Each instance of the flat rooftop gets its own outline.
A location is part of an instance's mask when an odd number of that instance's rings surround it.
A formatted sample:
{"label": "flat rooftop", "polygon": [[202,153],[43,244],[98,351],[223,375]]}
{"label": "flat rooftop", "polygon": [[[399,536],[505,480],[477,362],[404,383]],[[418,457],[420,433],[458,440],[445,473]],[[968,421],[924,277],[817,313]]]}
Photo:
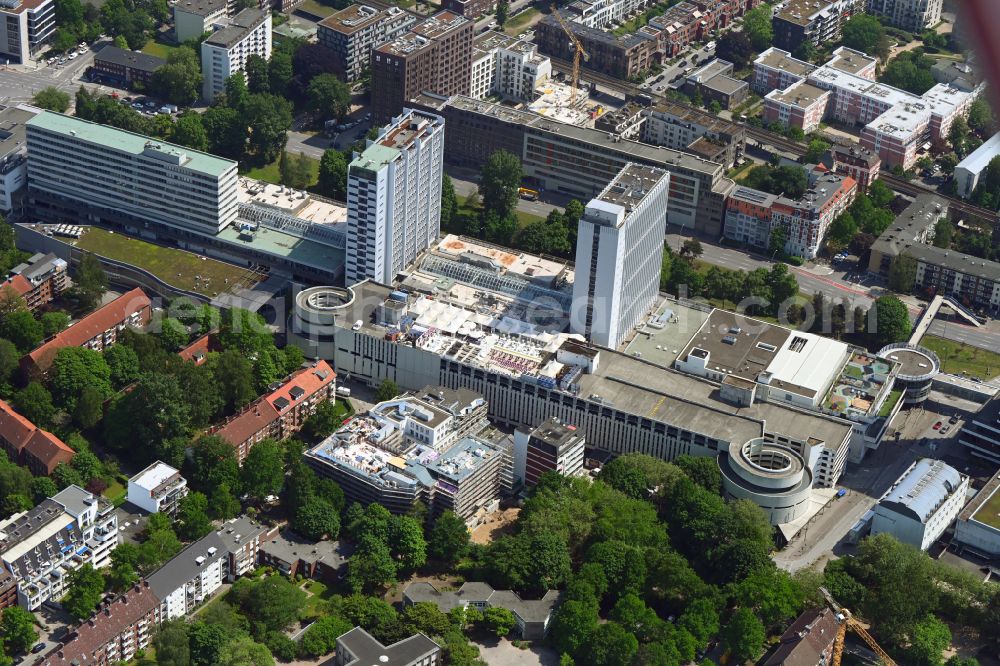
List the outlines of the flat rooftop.
{"label": "flat rooftop", "polygon": [[965,507],[960,515],[958,520],[974,520],[994,528],[1000,530],[1000,471],[998,471],[977,494],[969,504]]}
{"label": "flat rooftop", "polygon": [[261,225],[252,235],[244,232],[231,224],[218,233],[216,237],[231,244],[317,268],[326,271],[335,272],[342,269],[345,263],[345,251],[326,244],[306,239]]}
{"label": "flat rooftop", "polygon": [[412,28],[412,32],[423,37],[430,39],[437,39],[454,29],[458,28],[470,22],[460,15],[450,11],[445,10],[439,12],[419,23]]}
{"label": "flat rooftop", "polygon": [[230,18],[227,26],[216,31],[206,39],[204,43],[225,48],[230,48],[246,38],[253,30],[270,18],[270,10],[264,10],[253,8],[247,8]]}
{"label": "flat rooftop", "polygon": [[894,349],[885,354],[885,357],[898,363],[900,367],[899,375],[920,376],[933,372],[937,369],[938,364],[931,355],[933,353],[918,347],[916,348],[904,348]]}
{"label": "flat rooftop", "polygon": [[778,89],[772,91],[766,95],[766,99],[771,99],[784,104],[801,108],[806,108],[817,102],[822,96],[828,94],[828,91],[809,84],[804,81],[800,81],[782,90]]}
{"label": "flat rooftop", "polygon": [[602,202],[624,208],[628,214],[645,199],[649,193],[667,174],[664,170],[631,163],[625,166],[622,170],[595,199]]}
{"label": "flat rooftop", "polygon": [[258,204],[281,209],[299,218],[316,224],[331,225],[347,224],[347,207],[332,201],[319,198],[305,191],[294,190],[290,187],[252,179],[240,175],[238,181],[237,198],[239,202]]}
{"label": "flat rooftop", "polygon": [[163,484],[170,481],[179,476],[179,471],[171,466],[158,460],[128,481],[146,490],[155,491]]}
{"label": "flat rooftop", "polygon": [[320,21],[319,25],[341,33],[350,35],[388,18],[403,14],[403,10],[397,7],[391,7],[384,10],[362,4],[353,4]]}
{"label": "flat rooftop", "polygon": [[209,16],[216,13],[225,11],[227,3],[226,0],[182,0],[173,6],[175,11],[181,11],[205,17]]}
{"label": "flat rooftop", "polygon": [[74,140],[87,142],[120,152],[128,153],[136,157],[143,156],[150,145],[155,145],[157,152],[183,155],[180,168],[217,178],[229,171],[237,169],[237,162],[181,146],[168,143],[108,126],[49,111],[44,111],[27,121],[26,125],[70,137]]}
{"label": "flat rooftop", "polygon": [[811,18],[821,12],[826,11],[831,13],[835,11],[831,6],[831,2],[824,0],[788,0],[785,6],[775,15],[783,20],[800,25],[806,26],[811,22]]}
{"label": "flat rooftop", "polygon": [[35,116],[41,110],[25,105],[0,107],[0,159],[25,148],[26,134],[25,123]]}
{"label": "flat rooftop", "polygon": [[804,61],[792,57],[790,53],[775,47],[771,47],[762,53],[754,62],[803,78],[816,69],[816,66]]}
{"label": "flat rooftop", "polygon": [[671,368],[678,355],[710,316],[712,308],[708,306],[689,305],[667,298],[662,298],[650,317],[639,325],[635,334],[622,351],[627,354],[664,368]]}
{"label": "flat rooftop", "polygon": [[862,52],[845,47],[841,47],[836,50],[833,58],[826,65],[854,75],[877,63],[877,59],[870,56]]}

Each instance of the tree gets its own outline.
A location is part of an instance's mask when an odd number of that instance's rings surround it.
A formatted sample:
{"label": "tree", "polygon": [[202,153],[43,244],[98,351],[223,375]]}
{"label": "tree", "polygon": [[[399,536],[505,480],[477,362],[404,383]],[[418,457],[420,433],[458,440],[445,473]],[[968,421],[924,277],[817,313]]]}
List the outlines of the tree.
{"label": "tree", "polygon": [[12,342],[6,339],[0,338],[0,386],[10,381],[13,374],[19,367],[19,360],[21,356],[16,347]]}
{"label": "tree", "polygon": [[268,64],[268,82],[269,92],[276,95],[283,96],[287,95],[293,78],[293,69],[292,54],[280,50],[275,50],[272,54],[271,58]]}
{"label": "tree", "polygon": [[942,217],[934,224],[934,235],[933,244],[938,248],[950,248],[954,230],[954,227],[946,217]]}
{"label": "tree", "polygon": [[736,69],[741,69],[747,66],[754,53],[754,50],[749,37],[744,31],[731,31],[726,33],[718,39],[715,53],[718,58],[733,63]]}
{"label": "tree", "polygon": [[180,619],[166,621],[161,624],[154,635],[153,642],[156,654],[156,666],[188,666],[191,662],[188,632],[186,623]]}
{"label": "tree", "polygon": [[635,499],[643,499],[650,495],[645,476],[641,470],[632,465],[624,457],[619,457],[606,464],[601,470],[599,477],[601,481]]}
{"label": "tree", "polygon": [[559,606],[552,619],[552,626],[549,633],[557,650],[562,653],[569,654],[576,654],[579,649],[585,645],[596,628],[598,621],[598,609],[597,604],[574,600],[567,600]]}
{"label": "tree", "polygon": [[746,13],[743,22],[743,29],[747,34],[754,51],[761,52],[770,47],[773,41],[772,12],[769,5],[765,4]]}
{"label": "tree", "polygon": [[803,157],[803,161],[806,163],[819,163],[823,156],[830,147],[830,143],[818,138],[810,140],[806,153]]}
{"label": "tree", "polygon": [[950,127],[948,136],[954,152],[960,157],[964,157],[969,152],[966,145],[969,133],[969,126],[962,116],[955,118]]}
{"label": "tree", "polygon": [[351,100],[350,87],[331,73],[317,75],[309,83],[307,90],[307,97],[309,108],[321,115],[321,117],[340,120],[349,112]]}
{"label": "tree", "polygon": [[428,536],[427,549],[429,556],[450,566],[456,563],[467,553],[470,540],[470,535],[464,520],[452,511],[444,511],[435,521]]}
{"label": "tree", "polygon": [[182,46],[171,51],[167,57],[167,63],[158,68],[152,75],[149,85],[151,90],[159,97],[173,104],[186,105],[199,97],[202,81],[202,76],[199,58],[193,48]]}
{"label": "tree", "polygon": [[[107,290],[108,278],[98,258],[90,252],[84,252],[78,265],[75,280],[75,292],[85,308],[92,308],[96,305]],[[115,1],[109,0],[109,3]]]}
{"label": "tree", "polygon": [[267,646],[256,642],[248,636],[241,636],[224,644],[219,651],[218,658],[218,666],[274,666],[275,662]]}
{"label": "tree", "polygon": [[54,400],[68,411],[75,409],[77,401],[85,387],[89,387],[97,391],[103,400],[113,394],[110,379],[110,370],[101,353],[88,348],[74,347],[60,348],[53,359],[51,370],[51,384]]}
{"label": "tree", "polygon": [[769,236],[768,245],[768,249],[772,256],[784,256],[787,241],[788,233],[787,229],[783,226],[779,225],[772,227]]}
{"label": "tree", "polygon": [[12,606],[3,610],[2,617],[0,621],[0,634],[8,653],[15,653],[26,652],[38,638],[38,633],[35,628],[34,617],[30,612],[18,606]]}
{"label": "tree", "polygon": [[283,576],[269,576],[258,582],[253,584],[243,611],[253,620],[260,623],[267,630],[282,631],[298,618],[305,603],[306,593]]}
{"label": "tree", "polygon": [[50,392],[41,384],[37,382],[31,382],[26,387],[15,394],[13,402],[15,407],[20,414],[39,427],[46,428],[50,426],[55,410]]}
{"label": "tree", "polygon": [[493,152],[482,169],[479,187],[479,192],[483,203],[484,221],[491,212],[498,219],[510,218],[514,213],[518,199],[520,186],[523,175],[522,166],[518,157],[504,150]]}
{"label": "tree", "polygon": [[995,118],[992,110],[989,104],[983,99],[977,99],[970,105],[967,120],[968,126],[982,136],[986,137],[990,135],[994,132],[995,124]]}
{"label": "tree", "polygon": [[323,152],[319,167],[318,188],[322,194],[340,201],[346,200],[346,195],[348,168],[348,160],[342,152],[333,149],[329,149]]}
{"label": "tree", "polygon": [[244,70],[247,82],[248,88],[251,93],[266,93],[270,92],[270,77],[268,61],[259,55],[253,53],[247,59]]}
{"label": "tree", "polygon": [[390,522],[388,543],[394,558],[398,561],[400,570],[407,572],[413,571],[424,565],[427,555],[427,546],[421,525],[416,519],[408,516],[394,516]]}
{"label": "tree", "polygon": [[746,608],[741,608],[735,611],[721,634],[722,643],[728,650],[732,652],[736,660],[741,663],[746,660],[755,659],[762,651],[766,637],[765,627],[752,611]]}
{"label": "tree", "polygon": [[87,386],[82,389],[75,408],[73,412],[73,420],[83,431],[92,428],[100,421],[104,414],[103,408],[105,397],[98,388]]}
{"label": "tree", "polygon": [[490,632],[494,633],[499,638],[506,637],[517,624],[516,619],[511,611],[505,608],[499,607],[488,607],[482,612],[483,618],[483,624]]}
{"label": "tree", "polygon": [[577,655],[577,663],[587,666],[629,666],[638,651],[638,641],[634,634],[630,633],[620,625],[614,622],[610,622],[597,626],[591,633],[589,639],[589,645]]}
{"label": "tree", "polygon": [[693,238],[684,240],[678,253],[682,257],[692,259],[696,259],[703,255],[703,249],[699,240]]}
{"label": "tree", "polygon": [[894,292],[906,294],[911,293],[915,283],[917,264],[916,260],[911,256],[904,254],[900,254],[893,260],[889,270],[888,281],[889,288]]}
{"label": "tree", "polygon": [[133,349],[123,344],[117,344],[107,348],[102,352],[109,369],[109,378],[114,389],[120,389],[138,379],[139,375],[139,357]]}
{"label": "tree", "polygon": [[57,493],[58,489],[53,481],[48,477],[36,477],[31,480],[31,497],[35,505],[41,503],[44,499],[49,498]]}
{"label": "tree", "polygon": [[248,97],[246,103],[239,109],[250,130],[247,152],[263,165],[272,162],[279,156],[287,141],[287,132],[292,124],[292,104],[287,99],[270,94],[255,94]]}
{"label": "tree", "polygon": [[932,61],[926,60],[918,56],[914,59],[914,52],[903,52],[890,61],[880,76],[879,80],[884,83],[910,92],[917,95],[922,95],[936,84],[930,69]]}
{"label": "tree", "polygon": [[69,315],[61,311],[50,311],[41,315],[39,319],[42,325],[44,334],[46,338],[50,337],[63,330],[69,325],[70,321]]}
{"label": "tree", "polygon": [[380,384],[376,392],[375,398],[376,402],[382,402],[394,399],[403,392],[401,390],[395,382],[389,379],[385,379]]}
{"label": "tree", "polygon": [[845,46],[867,53],[874,53],[878,42],[885,37],[885,30],[881,23],[873,16],[864,13],[853,16],[842,25],[842,41]]}
{"label": "tree", "polygon": [[343,618],[335,615],[328,615],[317,620],[306,630],[301,639],[297,650],[301,656],[308,658],[315,658],[331,653],[336,647],[336,639],[353,628],[353,625]]}
{"label": "tree", "polygon": [[804,39],[795,49],[792,53],[793,57],[806,62],[810,62],[817,56],[817,48],[810,39]]}
{"label": "tree", "polygon": [[41,323],[36,320],[31,313],[26,310],[19,310],[7,314],[0,319],[0,336],[10,341],[20,352],[25,353],[37,347],[43,338],[43,328]]}
{"label": "tree", "polygon": [[222,483],[211,492],[209,500],[210,512],[213,517],[220,520],[228,520],[237,516],[241,511],[241,504],[232,490],[226,483]]}
{"label": "tree", "polygon": [[450,229],[458,211],[458,204],[453,182],[448,174],[442,174],[442,181],[441,206],[441,225],[442,229]]}
{"label": "tree", "polygon": [[879,328],[869,333],[874,333],[879,347],[898,342],[902,342],[910,336],[910,314],[903,302],[894,296],[880,296],[872,305],[875,310],[875,325]]}
{"label": "tree", "polygon": [[210,152],[234,159],[241,157],[244,151],[247,140],[247,124],[245,120],[235,108],[219,106],[211,106],[201,117],[201,121],[204,128]]}
{"label": "tree", "polygon": [[240,470],[240,484],[241,492],[259,500],[271,495],[277,495],[280,491],[284,482],[284,471],[283,452],[279,444],[274,439],[265,439],[254,445],[248,453]]}
{"label": "tree", "polygon": [[141,441],[150,449],[147,454],[169,460],[170,464],[179,465],[183,462],[183,450],[170,452],[171,442],[185,439],[191,419],[187,396],[176,378],[171,375],[150,373],[144,376],[132,390],[115,398],[111,404],[104,421],[105,442],[112,448],[125,449],[135,441]]}
{"label": "tree", "polygon": [[673,464],[680,468],[686,475],[700,487],[713,493],[719,493],[722,486],[721,473],[716,462],[711,457],[687,455],[682,455],[673,461]]}
{"label": "tree", "polygon": [[178,117],[173,126],[170,137],[172,142],[200,151],[207,151],[209,147],[208,135],[200,113],[189,111]]}
{"label": "tree", "polygon": [[504,27],[509,17],[510,7],[508,0],[499,0],[496,6],[495,13],[495,19],[499,30],[503,30]]}
{"label": "tree", "polygon": [[326,537],[333,539],[337,538],[340,528],[340,521],[338,512],[331,506],[329,502],[319,497],[310,497],[297,507],[292,522],[292,527],[294,531],[310,540],[317,541]]}
{"label": "tree", "polygon": [[192,492],[180,500],[178,507],[178,534],[183,540],[194,541],[207,535],[212,529],[212,525],[208,515],[208,499],[202,492]]}
{"label": "tree", "polygon": [[70,105],[70,98],[69,94],[52,86],[49,86],[37,92],[33,98],[33,104],[41,108],[61,113],[65,113],[68,109]]}
{"label": "tree", "polygon": [[942,655],[951,643],[952,635],[947,625],[932,615],[928,615],[914,626],[911,632],[911,642],[907,654],[907,662],[917,666],[941,666],[944,661]]}
{"label": "tree", "polygon": [[234,637],[224,626],[201,621],[191,624],[188,629],[191,663],[197,666],[214,666],[220,663],[220,654],[223,648]]}
{"label": "tree", "polygon": [[359,541],[358,547],[348,563],[348,582],[355,591],[378,588],[394,581],[397,568],[389,550],[385,543],[371,536],[364,536]]}
{"label": "tree", "polygon": [[190,460],[189,471],[186,475],[193,487],[205,490],[210,490],[224,483],[231,488],[238,487],[239,467],[236,454],[232,446],[227,442],[216,436],[203,436],[194,443]]}
{"label": "tree", "polygon": [[102,597],[104,586],[103,576],[90,563],[86,563],[79,568],[69,572],[67,579],[67,594],[62,603],[65,610],[73,617],[79,620],[83,620],[90,617]]}

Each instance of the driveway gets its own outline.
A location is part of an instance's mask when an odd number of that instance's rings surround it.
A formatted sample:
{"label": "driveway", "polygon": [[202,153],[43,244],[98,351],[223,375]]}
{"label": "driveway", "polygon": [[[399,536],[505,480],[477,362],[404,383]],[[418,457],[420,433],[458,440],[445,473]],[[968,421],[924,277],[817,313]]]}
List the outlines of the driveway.
{"label": "driveway", "polygon": [[509,640],[502,639],[494,643],[473,643],[480,648],[482,659],[491,666],[558,666],[560,660],[558,654],[553,648],[539,644],[533,644],[527,649],[520,649],[514,646]]}

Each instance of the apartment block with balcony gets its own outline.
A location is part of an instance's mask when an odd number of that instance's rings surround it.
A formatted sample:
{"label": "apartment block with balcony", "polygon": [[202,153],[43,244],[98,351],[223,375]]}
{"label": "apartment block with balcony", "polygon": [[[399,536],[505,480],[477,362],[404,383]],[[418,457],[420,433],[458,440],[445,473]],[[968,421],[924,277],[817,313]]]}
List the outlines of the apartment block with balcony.
{"label": "apartment block with balcony", "polygon": [[644,109],[640,112],[644,120],[639,134],[641,142],[697,154],[710,161],[731,167],[744,152],[746,141],[746,128],[740,124],[727,121],[712,114],[690,107],[668,102],[664,102]]}
{"label": "apartment block with balcony", "polygon": [[51,41],[56,29],[54,0],[3,0],[0,4],[0,17],[5,27],[0,32],[0,56],[12,63],[26,64],[39,57]]}
{"label": "apartment block with balcony", "polygon": [[806,40],[816,45],[835,41],[839,38],[842,25],[852,16],[864,12],[864,0],[789,0],[772,18],[775,47],[791,52]]}
{"label": "apartment block with balcony", "polygon": [[441,5],[441,9],[450,11],[471,20],[475,20],[487,14],[494,13],[496,6],[496,0],[442,0]]}
{"label": "apartment block with balcony", "polygon": [[224,91],[226,79],[233,74],[245,71],[246,63],[250,56],[256,55],[266,60],[270,60],[272,49],[272,16],[270,10],[245,9],[229,20],[227,25],[209,36],[201,45],[201,55],[203,82],[202,96],[207,100],[211,100]]}
{"label": "apartment block with balcony", "polygon": [[119,335],[125,328],[142,328],[149,323],[151,315],[151,301],[139,287],[126,293],[65,329],[22,358],[20,363],[22,372],[28,377],[37,377],[45,374],[49,369],[59,349],[66,347],[86,347],[99,352],[116,343]]}
{"label": "apartment block with balcony", "polygon": [[19,604],[29,610],[37,610],[45,601],[61,598],[67,590],[67,574],[87,563],[99,569],[110,565],[110,554],[118,544],[117,516],[113,505],[100,496],[94,495],[73,484],[28,511],[13,515],[0,523],[0,560],[17,582]]}
{"label": "apartment block with balcony", "polygon": [[383,9],[363,4],[353,4],[324,19],[318,24],[317,33],[318,43],[331,51],[335,69],[342,74],[348,82],[356,81],[370,65],[371,54],[374,49],[406,33],[418,21],[416,16],[398,7]]}
{"label": "apartment block with balcony", "polygon": [[36,253],[26,262],[12,268],[6,281],[0,284],[0,289],[9,288],[18,296],[23,299],[27,308],[32,311],[51,302],[69,286],[67,262],[53,254]]}
{"label": "apartment block with balcony", "polygon": [[517,429],[514,434],[514,476],[526,486],[536,485],[543,474],[547,472],[556,472],[565,476],[577,476],[583,473],[586,438],[575,426],[563,423],[554,416],[533,429]]}
{"label": "apartment block with balcony", "polygon": [[187,483],[178,470],[160,461],[156,461],[138,474],[129,479],[127,491],[128,501],[141,509],[150,513],[164,513],[171,516],[175,515],[180,500],[184,498],[188,492]]}
{"label": "apartment block with balcony", "polygon": [[326,362],[321,360],[290,375],[268,394],[260,397],[238,414],[211,429],[210,433],[218,436],[233,446],[241,463],[254,445],[266,438],[283,440],[297,432],[322,402],[334,399],[336,374]]}
{"label": "apartment block with balcony", "polygon": [[886,18],[889,24],[906,31],[919,34],[924,30],[935,26],[941,19],[943,0],[867,0],[866,11],[870,14]]}
{"label": "apartment block with balcony", "polygon": [[552,77],[551,61],[546,57],[538,55],[536,44],[490,30],[475,39],[472,69],[471,96],[477,99],[497,95],[508,101],[533,102],[538,96],[536,89]]}
{"label": "apartment block with balcony", "polygon": [[229,9],[227,0],[181,0],[173,5],[173,13],[175,37],[179,43],[194,39],[200,39],[205,32],[210,32],[219,21],[224,21]]}

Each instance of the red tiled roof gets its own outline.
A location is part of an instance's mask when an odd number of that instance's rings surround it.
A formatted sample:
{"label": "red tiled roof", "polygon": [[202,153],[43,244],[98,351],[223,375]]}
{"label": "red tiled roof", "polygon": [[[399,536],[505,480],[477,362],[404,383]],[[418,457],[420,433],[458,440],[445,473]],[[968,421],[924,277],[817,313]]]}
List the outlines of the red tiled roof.
{"label": "red tiled roof", "polygon": [[205,362],[207,354],[214,349],[213,339],[211,334],[206,334],[193,341],[189,346],[179,351],[178,354],[184,361],[193,361],[196,365],[200,365]]}
{"label": "red tiled roof", "polygon": [[60,463],[69,463],[76,453],[72,449],[53,434],[41,429],[37,429],[28,442],[24,449],[24,455],[33,457],[41,463],[49,473]]}
{"label": "red tiled roof", "polygon": [[236,447],[278,419],[280,415],[276,409],[263,398],[259,398],[242,412],[234,417],[214,434]]}
{"label": "red tiled roof", "polygon": [[0,287],[9,287],[15,291],[19,296],[23,296],[33,290],[33,287],[29,281],[21,275],[19,274],[3,283]]}
{"label": "red tiled roof", "polygon": [[820,656],[832,646],[839,628],[839,624],[831,610],[826,608],[821,610],[808,610],[798,617],[781,637],[779,646],[772,656],[765,662],[765,666],[814,666],[820,662]]}
{"label": "red tiled roof", "polygon": [[136,585],[110,603],[101,606],[96,614],[79,626],[70,636],[69,640],[46,655],[44,663],[56,666],[93,663],[93,654],[101,648],[116,639],[129,627],[133,625],[159,606],[160,601],[144,581]]}
{"label": "red tiled roof", "polygon": [[30,361],[38,368],[44,370],[50,366],[57,351],[65,347],[80,347],[98,335],[124,321],[131,315],[151,306],[151,301],[139,287],[128,292],[92,313],[58,334],[28,354]]}
{"label": "red tiled roof", "polygon": [[33,423],[15,411],[7,402],[0,400],[0,436],[19,451],[24,447],[37,428]]}
{"label": "red tiled roof", "polygon": [[297,401],[291,395],[292,390],[297,387],[303,390],[305,396],[310,396],[335,380],[336,374],[326,361],[320,360],[313,366],[298,371],[286,382],[279,388],[264,398],[269,403],[278,411],[282,411],[275,402],[282,397],[292,405]]}

